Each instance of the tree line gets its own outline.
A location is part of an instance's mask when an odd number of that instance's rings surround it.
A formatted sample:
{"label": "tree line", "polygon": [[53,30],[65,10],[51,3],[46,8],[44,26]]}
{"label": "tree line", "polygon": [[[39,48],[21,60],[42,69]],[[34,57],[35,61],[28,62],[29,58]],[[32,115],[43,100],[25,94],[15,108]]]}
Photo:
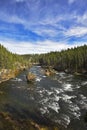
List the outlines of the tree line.
{"label": "tree line", "polygon": [[38,54],[30,55],[26,54],[28,55],[23,55],[24,58],[31,61],[33,63],[38,63],[42,66],[48,66],[48,67],[50,66],[59,71],[75,72],[83,72],[83,73],[87,72],[87,45],[83,45],[83,46],[71,48],[72,49],[63,50],[60,52],[52,52],[44,54]]}
{"label": "tree line", "polygon": [[75,47],[70,49],[64,50],[63,50],[60,52],[52,52],[45,54],[38,55],[39,61],[40,65],[51,66],[55,69],[59,71],[74,72],[86,73],[87,71],[87,45],[83,45],[85,46]]}
{"label": "tree line", "polygon": [[60,52],[51,52],[46,54],[42,54],[38,55],[39,54],[31,55],[29,54],[25,55],[20,55],[14,54],[8,51],[5,47],[0,44],[0,68],[14,68],[21,64],[21,65],[25,65],[31,63],[38,63],[43,66],[48,66],[48,67],[50,66],[55,69],[59,71],[74,72],[86,73],[87,71],[87,45],[82,46],[78,47],[70,48],[72,49],[63,50]]}
{"label": "tree line", "polygon": [[22,56],[15,54],[12,53],[7,50],[4,46],[0,44],[0,69],[3,69],[1,68],[6,69],[12,69],[20,67],[20,65],[26,65],[27,63],[27,62]]}

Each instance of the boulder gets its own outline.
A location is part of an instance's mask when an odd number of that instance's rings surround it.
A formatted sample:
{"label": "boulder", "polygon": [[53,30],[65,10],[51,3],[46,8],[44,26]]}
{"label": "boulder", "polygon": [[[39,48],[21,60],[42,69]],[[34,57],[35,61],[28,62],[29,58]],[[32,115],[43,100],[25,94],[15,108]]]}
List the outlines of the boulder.
{"label": "boulder", "polygon": [[33,73],[29,72],[26,76],[27,82],[31,82],[35,81],[36,77]]}
{"label": "boulder", "polygon": [[45,72],[46,77],[47,76],[51,76],[51,75],[55,74],[54,70],[50,69],[46,69]]}

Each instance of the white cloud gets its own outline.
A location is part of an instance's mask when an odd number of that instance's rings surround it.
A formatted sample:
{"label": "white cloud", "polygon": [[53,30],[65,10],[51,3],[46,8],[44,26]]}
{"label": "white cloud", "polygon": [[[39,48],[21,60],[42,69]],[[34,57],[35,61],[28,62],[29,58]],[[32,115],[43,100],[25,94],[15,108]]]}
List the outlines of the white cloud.
{"label": "white cloud", "polygon": [[10,15],[3,12],[0,12],[0,20],[10,23],[25,24],[26,26],[27,21],[23,19],[16,15]]}
{"label": "white cloud", "polygon": [[87,27],[74,27],[69,29],[65,32],[63,33],[67,36],[73,36],[80,37],[85,35],[86,33],[87,35]]}
{"label": "white cloud", "polygon": [[77,23],[81,23],[82,25],[86,25],[87,27],[87,12],[86,12],[82,15],[77,15]]}
{"label": "white cloud", "polygon": [[75,2],[75,0],[68,0],[69,4],[71,4]]}
{"label": "white cloud", "polygon": [[72,45],[70,45],[65,42],[66,43],[62,42],[55,42],[49,41],[37,42],[36,44],[28,42],[17,42],[9,41],[10,42],[5,41],[7,42],[3,41],[5,42],[0,41],[1,44],[2,42],[2,46],[3,45],[10,51],[14,53],[21,54],[38,54],[45,53],[53,51],[58,51],[69,48],[76,46],[78,46],[86,44],[87,43],[81,43],[81,42],[77,44],[78,43],[76,43]]}
{"label": "white cloud", "polygon": [[24,2],[26,0],[16,0],[16,2]]}
{"label": "white cloud", "polygon": [[35,27],[34,31],[32,28],[32,31],[39,35],[46,36],[54,37],[55,36],[59,33],[58,32],[56,29],[51,29],[47,28],[46,30],[46,28],[42,28],[41,30],[41,28],[37,28],[37,30]]}

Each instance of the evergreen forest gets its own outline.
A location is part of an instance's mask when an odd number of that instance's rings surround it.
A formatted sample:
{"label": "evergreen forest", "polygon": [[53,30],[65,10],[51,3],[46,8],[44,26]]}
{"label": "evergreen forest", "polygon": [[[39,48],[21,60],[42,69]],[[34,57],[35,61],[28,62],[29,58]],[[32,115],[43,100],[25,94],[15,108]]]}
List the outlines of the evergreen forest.
{"label": "evergreen forest", "polygon": [[22,55],[14,54],[10,52],[4,47],[1,44],[0,47],[0,68],[13,68],[17,66],[18,68],[18,64],[23,64],[21,65],[25,64],[26,66],[26,64],[31,62],[32,63],[37,63],[41,65],[42,66],[48,66],[48,67],[50,66],[55,69],[59,71],[64,71],[72,73],[75,72],[86,73],[87,71],[87,45],[82,46],[78,47],[70,48],[72,49],[63,50],[59,52],[52,52],[44,54],[39,54],[41,55],[37,54],[33,55],[34,54],[30,55],[31,54]]}
{"label": "evergreen forest", "polygon": [[19,67],[21,66],[19,65],[26,65],[27,63],[27,62],[22,56],[15,54],[12,53],[8,51],[5,47],[0,44],[0,69],[15,69]]}

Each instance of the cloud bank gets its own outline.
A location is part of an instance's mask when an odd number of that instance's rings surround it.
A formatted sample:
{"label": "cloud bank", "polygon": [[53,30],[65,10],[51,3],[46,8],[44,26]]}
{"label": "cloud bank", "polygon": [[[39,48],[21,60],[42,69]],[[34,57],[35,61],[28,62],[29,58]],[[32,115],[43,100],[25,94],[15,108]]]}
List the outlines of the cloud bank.
{"label": "cloud bank", "polygon": [[[86,4],[87,6],[87,0],[82,1],[82,0],[76,1],[78,0],[7,0],[2,0],[4,1],[0,1],[0,39],[1,43],[5,45],[10,50],[13,52],[20,53],[33,53],[33,51],[36,53],[44,53],[46,52],[59,50],[78,45],[86,44],[87,38],[87,9]],[[16,48],[21,48],[23,49],[21,46],[25,46],[24,47],[24,51],[20,49],[19,50]]]}
{"label": "cloud bank", "polygon": [[80,46],[86,44],[84,41],[84,43],[82,42],[83,43],[79,42],[81,43],[76,43],[72,45],[70,45],[66,43],[59,42],[45,41],[41,42],[37,42],[37,44],[33,44],[29,42],[14,43],[11,41],[9,42],[2,42],[2,46],[3,45],[10,51],[14,53],[21,54],[40,54],[49,52],[58,51],[65,50],[66,49],[75,47]]}

